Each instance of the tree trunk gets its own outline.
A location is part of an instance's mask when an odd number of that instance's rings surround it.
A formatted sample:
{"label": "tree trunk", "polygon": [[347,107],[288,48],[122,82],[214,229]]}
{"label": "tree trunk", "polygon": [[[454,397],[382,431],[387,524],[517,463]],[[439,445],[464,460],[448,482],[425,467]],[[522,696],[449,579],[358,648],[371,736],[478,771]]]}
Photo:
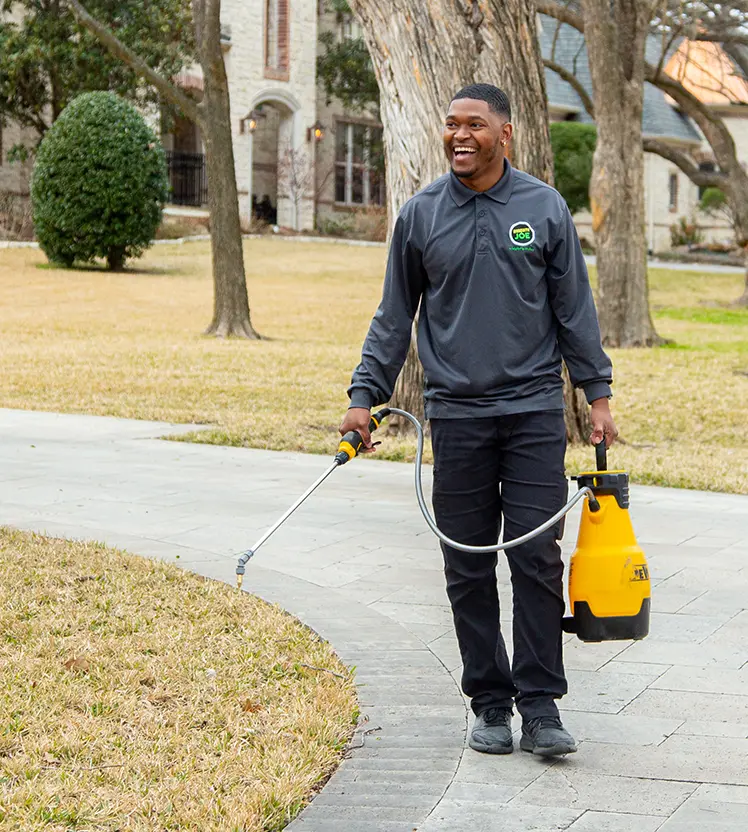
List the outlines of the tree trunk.
{"label": "tree trunk", "polygon": [[[392,0],[348,0],[351,7],[360,22],[379,83],[386,161],[389,224],[390,232],[403,203],[448,169],[440,139],[440,127],[452,95],[468,83],[489,80],[504,89],[510,97],[515,131],[512,147],[512,164],[547,182],[553,182],[553,163],[549,136],[544,74],[539,54],[534,9],[523,0],[491,0],[485,4],[474,0],[437,0],[405,6]],[[423,373],[413,341],[402,372],[396,384],[391,403],[423,418]],[[587,438],[579,424],[579,399],[569,383],[565,389],[569,434],[573,441]],[[391,430],[409,431],[410,423],[391,420]]]}
{"label": "tree trunk", "polygon": [[123,246],[110,247],[107,257],[107,266],[108,270],[117,272],[124,270],[125,256],[125,250]]}
{"label": "tree trunk", "polygon": [[211,247],[214,288],[214,310],[212,322],[205,332],[220,337],[235,336],[254,339],[259,337],[251,325],[243,256],[238,197],[235,175],[235,165],[230,123],[228,88],[224,69],[222,79],[206,78],[202,105],[204,116],[202,127],[205,144],[208,185],[208,200],[211,223]]}
{"label": "tree trunk", "polygon": [[735,177],[731,179],[731,186],[725,189],[732,206],[733,222],[737,244],[742,248],[745,265],[745,276],[743,293],[730,305],[738,307],[748,306],[748,178],[741,169],[742,175],[739,179]]}
{"label": "tree trunk", "polygon": [[564,363],[562,372],[564,381],[565,417],[568,444],[588,444],[592,431],[592,426],[590,416],[590,410],[584,392],[573,387],[570,380],[568,369]]}
{"label": "tree trunk", "polygon": [[229,89],[220,39],[220,0],[193,3],[193,7],[203,6],[195,16],[198,51],[204,77],[204,97],[198,108],[200,115],[200,126],[204,137],[208,186],[208,200],[211,222],[211,246],[214,287],[214,310],[212,322],[205,333],[222,337],[235,336],[254,339],[259,337],[251,326],[244,265],[230,113]]}
{"label": "tree trunk", "polygon": [[645,42],[650,21],[650,5],[637,0],[582,0],[586,44],[593,87],[597,136],[590,187],[590,197],[597,256],[599,317],[604,344],[617,347],[649,346],[660,341],[655,331],[649,310],[646,255],[642,131]]}

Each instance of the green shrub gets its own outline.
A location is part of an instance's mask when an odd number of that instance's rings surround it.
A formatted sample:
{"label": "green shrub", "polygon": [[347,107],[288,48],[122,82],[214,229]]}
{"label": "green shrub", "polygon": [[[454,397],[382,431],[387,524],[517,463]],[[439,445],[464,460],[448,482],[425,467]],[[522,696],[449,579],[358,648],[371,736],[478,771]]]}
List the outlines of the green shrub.
{"label": "green shrub", "polygon": [[133,106],[108,91],[82,94],[70,103],[46,134],[38,149],[31,187],[34,226],[40,245],[50,261],[70,267],[75,261],[90,262],[97,258],[105,258],[110,269],[121,269],[125,260],[140,256],[151,243],[161,220],[163,207],[168,195],[168,182],[164,151],[156,136]]}
{"label": "green shrub", "polygon": [[591,124],[564,121],[550,123],[550,133],[554,164],[555,187],[565,199],[572,214],[589,207],[589,190],[593,158],[596,142],[596,127]]}

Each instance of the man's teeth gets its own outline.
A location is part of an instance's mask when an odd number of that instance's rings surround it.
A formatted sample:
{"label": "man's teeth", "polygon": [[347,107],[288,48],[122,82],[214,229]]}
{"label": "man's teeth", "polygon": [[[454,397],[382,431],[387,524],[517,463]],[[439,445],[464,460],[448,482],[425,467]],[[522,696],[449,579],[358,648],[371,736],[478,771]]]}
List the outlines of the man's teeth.
{"label": "man's teeth", "polygon": [[454,148],[454,153],[475,153],[477,149],[470,147],[466,147],[458,146]]}

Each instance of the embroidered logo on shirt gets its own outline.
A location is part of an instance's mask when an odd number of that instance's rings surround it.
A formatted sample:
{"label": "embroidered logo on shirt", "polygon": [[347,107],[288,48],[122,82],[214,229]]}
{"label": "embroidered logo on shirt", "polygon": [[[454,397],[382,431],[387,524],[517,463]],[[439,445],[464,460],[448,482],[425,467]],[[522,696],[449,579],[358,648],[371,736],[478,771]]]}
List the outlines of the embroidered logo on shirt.
{"label": "embroidered logo on shirt", "polygon": [[532,226],[527,221],[521,221],[513,224],[509,230],[509,236],[513,245],[510,250],[519,251],[527,250],[528,247],[531,246],[535,239],[535,232]]}

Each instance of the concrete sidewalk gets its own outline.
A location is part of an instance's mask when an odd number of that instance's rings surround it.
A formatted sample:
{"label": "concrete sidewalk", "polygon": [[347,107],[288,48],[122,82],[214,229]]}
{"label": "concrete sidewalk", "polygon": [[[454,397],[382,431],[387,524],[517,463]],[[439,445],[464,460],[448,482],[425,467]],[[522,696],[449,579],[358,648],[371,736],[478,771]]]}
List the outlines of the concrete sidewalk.
{"label": "concrete sidewalk", "polygon": [[[562,702],[565,723],[581,742],[579,754],[547,763],[520,752],[503,758],[480,755],[464,747],[469,715],[458,686],[460,663],[444,589],[438,547],[416,508],[410,465],[358,460],[335,473],[249,564],[244,587],[287,608],[330,641],[347,664],[355,665],[362,713],[369,719],[354,739],[356,748],[321,793],[289,828],[295,832],[551,832],[722,832],[748,829],[748,497],[637,487],[632,488],[632,519],[654,575],[652,633],[644,642],[584,645],[569,636],[565,653],[571,692]],[[0,523],[71,538],[96,539],[144,556],[158,557],[210,577],[234,582],[235,554],[247,548],[329,464],[329,458],[158,441],[157,437],[192,428],[126,420],[0,410]],[[505,632],[510,636],[510,592],[506,565],[501,558],[499,570]],[[573,550],[577,511],[568,521],[564,551]]]}

